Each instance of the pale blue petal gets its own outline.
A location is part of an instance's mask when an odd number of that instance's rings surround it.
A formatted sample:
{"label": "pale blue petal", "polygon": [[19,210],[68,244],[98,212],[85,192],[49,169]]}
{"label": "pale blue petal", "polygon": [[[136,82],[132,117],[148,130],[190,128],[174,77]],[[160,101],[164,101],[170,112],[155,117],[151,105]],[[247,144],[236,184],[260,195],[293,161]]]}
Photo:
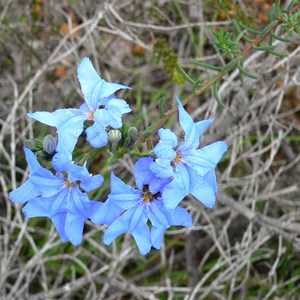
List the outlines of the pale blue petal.
{"label": "pale blue petal", "polygon": [[[103,237],[103,241],[105,245],[110,245],[112,241],[122,234],[128,232],[128,219],[126,215],[125,216],[126,212],[128,214],[128,211],[125,212],[125,213],[118,217],[106,230]],[[130,211],[129,214],[130,214],[134,213],[134,209],[133,211]]]}
{"label": "pale blue petal", "polygon": [[75,215],[82,216],[86,219],[90,216],[89,203],[90,201],[86,193],[82,193],[79,189],[78,186],[74,186],[74,187],[70,189],[68,197],[67,206],[68,212],[72,212]]}
{"label": "pale blue petal", "polygon": [[99,175],[91,176],[85,179],[83,178],[82,177],[80,185],[83,190],[87,192],[89,192],[98,188],[103,184],[104,179],[102,175],[98,174]]}
{"label": "pale blue petal", "polygon": [[102,109],[97,109],[94,114],[94,120],[98,125],[103,127],[104,128],[108,126],[109,126],[110,122],[110,114],[106,111],[108,110],[104,109],[100,108]]}
{"label": "pale blue petal", "polygon": [[24,214],[26,218],[41,217],[51,217],[51,209],[53,202],[54,199],[50,197],[46,198],[42,197],[37,197],[32,199],[23,207],[22,211]]}
{"label": "pale blue petal", "polygon": [[139,250],[142,255],[145,255],[150,252],[151,248],[151,240],[150,231],[147,225],[145,224],[135,229],[132,233],[133,236],[135,240]]}
{"label": "pale blue petal", "polygon": [[149,183],[149,181],[151,181],[154,175],[150,169],[149,168],[150,164],[154,161],[152,157],[143,157],[145,158],[141,158],[135,163],[134,168],[134,175],[136,180],[136,184],[139,189],[142,190],[144,185]]}
{"label": "pale blue petal", "polygon": [[110,96],[120,89],[128,89],[128,87],[120,84],[113,83],[109,83],[103,80],[98,74],[94,68],[88,57],[84,57],[78,67],[77,72],[83,94],[87,103],[92,109],[96,109],[99,104],[99,101],[103,98],[109,97]]}
{"label": "pale blue petal", "polygon": [[106,146],[108,141],[108,137],[105,127],[95,122],[93,125],[86,129],[87,139],[91,146],[95,148],[100,148]]}
{"label": "pale blue petal", "polygon": [[43,112],[27,113],[28,116],[37,120],[47,125],[56,127],[59,138],[57,147],[56,151],[61,151],[72,152],[77,142],[78,137],[81,133],[83,129],[83,123],[87,118],[86,114],[78,109],[68,108],[70,109],[59,109],[51,113],[47,112]]}
{"label": "pale blue petal", "polygon": [[34,153],[29,149],[25,147],[23,147],[23,149],[25,153],[26,160],[28,164],[30,173],[33,173],[41,168],[42,168],[37,159]]}
{"label": "pale blue petal", "polygon": [[52,159],[52,167],[58,172],[62,172],[60,173],[67,172],[68,172],[70,165],[73,165],[72,160],[72,154],[68,152],[62,151],[60,151],[55,154]]}
{"label": "pale blue petal", "polygon": [[89,58],[88,57],[84,57],[81,61],[79,65],[77,70],[77,74],[81,87],[82,92],[87,103],[90,108],[94,110],[98,104],[96,103],[97,99],[93,99],[93,93],[98,83],[99,83],[101,87],[101,83],[105,81],[100,77],[94,68]]}
{"label": "pale blue petal", "polygon": [[25,183],[18,188],[14,190],[9,193],[9,199],[13,202],[17,204],[22,204],[28,201],[33,198],[41,195],[41,193],[40,189],[36,187],[37,186],[31,182],[30,177]]}
{"label": "pale blue petal", "polygon": [[124,209],[117,205],[115,203],[108,199],[109,200],[106,200],[102,206],[92,212],[90,218],[93,223],[98,224],[105,224],[109,225],[117,219],[124,211]]}
{"label": "pale blue petal", "polygon": [[162,200],[153,200],[148,206],[148,216],[153,226],[157,226],[167,228],[169,227],[169,216],[164,209],[162,204],[160,204],[160,201]]}
{"label": "pale blue petal", "polygon": [[201,149],[191,149],[186,151],[182,153],[182,160],[190,167],[196,170],[199,175],[203,176],[212,169],[214,169],[228,147],[224,142],[219,141],[206,146]]}
{"label": "pale blue petal", "polygon": [[173,148],[173,147],[177,146],[178,142],[178,139],[176,135],[169,129],[160,128],[158,131],[158,134],[160,138],[160,141],[164,144],[169,146]]}
{"label": "pale blue petal", "polygon": [[195,129],[197,133],[197,134],[200,138],[204,132],[209,126],[213,124],[214,120],[215,119],[206,119],[208,120],[203,120],[196,123],[194,123],[195,127]]}
{"label": "pale blue petal", "polygon": [[157,177],[164,178],[168,178],[174,175],[174,171],[172,166],[171,165],[170,160],[162,158],[157,158],[159,159],[155,159],[155,161],[150,165],[150,169]]}
{"label": "pale blue petal", "polygon": [[107,114],[108,112],[109,125],[114,128],[118,128],[122,127],[122,122],[121,118],[123,114],[128,113],[131,111],[131,110],[128,104],[124,100],[120,99],[112,99],[107,103],[105,109],[106,107]]}
{"label": "pale blue petal", "polygon": [[145,225],[147,221],[147,214],[145,205],[141,204],[129,209],[126,211],[120,216],[109,226],[104,235],[104,243],[108,245],[109,244],[117,237],[123,233],[128,232],[128,233],[132,233],[137,229],[140,227]]}
{"label": "pale blue petal", "polygon": [[161,248],[164,232],[165,232],[167,228],[159,226],[158,227],[154,226],[151,229],[151,242],[152,246],[156,248],[156,249],[160,249]]}
{"label": "pale blue petal", "polygon": [[174,225],[177,226],[191,227],[192,225],[192,219],[191,215],[187,212],[187,210],[179,206],[178,206],[173,210],[167,210],[168,214],[169,214],[170,226]]}
{"label": "pale blue petal", "polygon": [[189,173],[186,167],[181,164],[177,164],[177,169],[174,175],[174,177],[173,181],[164,188],[162,195],[163,201],[165,205],[165,207],[169,209],[173,209],[182,201],[185,196],[189,194],[190,186],[190,180]]}
{"label": "pale blue petal", "polygon": [[212,208],[215,204],[215,194],[213,186],[207,182],[204,178],[198,175],[194,170],[190,169],[189,171],[191,182],[190,190],[189,192],[199,201],[205,206],[209,208]]}
{"label": "pale blue petal", "polygon": [[117,177],[112,173],[110,182],[111,188],[111,192],[108,197],[110,201],[111,201],[124,209],[127,209],[135,206],[140,200],[141,202],[142,195],[140,191],[135,189],[130,186],[125,184],[122,180]]}
{"label": "pale blue petal", "polygon": [[216,177],[215,170],[213,169],[208,172],[207,172],[203,178],[211,185],[213,189],[215,194],[217,194],[218,190],[217,182]]}
{"label": "pale blue petal", "polygon": [[212,119],[205,120],[195,123],[193,121],[191,117],[186,111],[183,106],[179,98],[177,98],[178,107],[179,113],[179,119],[181,126],[184,130],[185,134],[184,142],[179,146],[178,150],[182,152],[183,151],[187,149],[193,149],[198,148],[198,147],[200,143],[200,138],[203,133],[206,129],[206,128],[212,124],[214,120]]}
{"label": "pale blue petal", "polygon": [[66,217],[65,224],[65,233],[70,242],[75,246],[77,246],[82,243],[83,228],[86,220],[86,218],[81,215],[70,213],[68,212]]}
{"label": "pale blue petal", "polygon": [[132,233],[135,229],[146,223],[148,219],[148,214],[146,205],[143,203],[140,204],[135,207],[134,207],[126,211],[124,214],[127,219],[128,225],[128,232]]}
{"label": "pale blue petal", "polygon": [[159,141],[159,143],[153,148],[153,152],[156,156],[158,158],[165,159],[171,161],[176,157],[176,152],[170,145],[163,143],[165,142]]}
{"label": "pale blue petal", "polygon": [[70,108],[66,109],[59,109],[53,112],[44,112],[46,111],[41,112],[27,113],[27,117],[28,116],[44,124],[58,128],[60,126],[62,126],[71,119],[81,116],[82,116],[83,119],[83,112],[78,109],[74,108]]}
{"label": "pale blue petal", "polygon": [[89,192],[95,189],[100,187],[102,184],[104,179],[103,178],[100,174],[93,176],[88,171],[85,165],[83,166],[75,165],[74,163],[68,162],[70,163],[66,164],[66,168],[64,171],[68,173],[68,178],[70,182],[73,182],[80,181],[80,186],[84,191]]}
{"label": "pale blue petal", "polygon": [[194,146],[193,148],[197,148],[199,144],[199,136],[197,136],[197,133],[195,129],[195,125],[191,117],[186,111],[183,106],[179,98],[175,97],[178,104],[179,118],[179,122],[185,133],[185,139],[184,143],[186,146],[184,147],[185,149]]}
{"label": "pale blue petal", "polygon": [[155,193],[162,192],[164,188],[164,187],[172,181],[172,177],[164,178],[155,177],[150,183],[149,181],[149,189],[152,194],[157,194]]}
{"label": "pale blue petal", "polygon": [[88,115],[92,112],[94,112],[94,110],[90,108],[87,104],[87,103],[84,102],[79,108],[79,110],[83,112],[87,117],[88,120]]}
{"label": "pale blue petal", "polygon": [[68,238],[65,233],[65,228],[66,214],[67,216],[66,212],[60,212],[51,218],[52,221],[55,227],[59,234],[62,241],[63,242],[69,241],[68,240]]}
{"label": "pale blue petal", "polygon": [[72,153],[74,149],[79,137],[83,130],[84,121],[87,119],[87,115],[82,114],[68,120],[57,128],[57,132],[59,137],[58,142],[56,149],[57,152],[63,151],[65,152]]}
{"label": "pale blue petal", "polygon": [[31,181],[40,192],[41,196],[47,197],[55,194],[60,190],[62,189],[64,184],[64,180],[54,175],[49,171],[45,169],[41,168],[30,176]]}

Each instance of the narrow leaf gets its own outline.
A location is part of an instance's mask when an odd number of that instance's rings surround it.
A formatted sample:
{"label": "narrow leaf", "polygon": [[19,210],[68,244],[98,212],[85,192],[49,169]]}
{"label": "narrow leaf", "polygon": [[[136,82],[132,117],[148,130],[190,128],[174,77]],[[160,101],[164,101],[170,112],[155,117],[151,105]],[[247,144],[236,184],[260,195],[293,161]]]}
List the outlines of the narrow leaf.
{"label": "narrow leaf", "polygon": [[225,108],[225,106],[218,93],[219,85],[219,81],[216,81],[213,86],[213,90],[214,96],[218,104],[223,108]]}
{"label": "narrow leaf", "polygon": [[193,63],[200,66],[204,67],[204,68],[216,71],[221,71],[222,69],[222,67],[216,66],[200,61],[194,61]]}
{"label": "narrow leaf", "polygon": [[266,26],[262,31],[259,36],[261,37],[263,36],[271,30],[274,26],[278,24],[278,20],[275,20],[273,21]]}

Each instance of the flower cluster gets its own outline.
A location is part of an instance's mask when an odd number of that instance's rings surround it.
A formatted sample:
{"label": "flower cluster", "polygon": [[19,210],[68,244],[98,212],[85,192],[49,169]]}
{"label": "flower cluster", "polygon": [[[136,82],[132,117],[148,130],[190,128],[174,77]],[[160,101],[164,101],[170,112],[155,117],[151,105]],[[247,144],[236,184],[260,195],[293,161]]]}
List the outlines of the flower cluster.
{"label": "flower cluster", "polygon": [[[82,241],[82,234],[85,221],[90,219],[93,223],[109,225],[104,234],[104,243],[108,245],[121,234],[130,233],[134,237],[141,254],[147,254],[153,247],[160,250],[164,232],[172,225],[191,227],[192,219],[188,211],[178,205],[189,193],[209,208],[214,207],[217,190],[215,167],[228,147],[222,140],[199,149],[200,138],[207,127],[213,123],[212,119],[194,123],[178,98],[179,121],[185,135],[181,142],[171,130],[161,128],[158,132],[160,139],[152,151],[152,155],[138,159],[134,166],[135,187],[129,186],[112,173],[110,181],[110,194],[105,202],[89,200],[88,193],[102,186],[103,178],[100,174],[92,176],[88,171],[86,165],[81,166],[72,163],[72,155],[79,137],[85,128],[86,140],[93,148],[112,147],[115,151],[121,138],[122,115],[131,111],[126,101],[115,97],[115,92],[129,87],[119,84],[106,82],[98,74],[88,58],[84,58],[78,66],[78,76],[85,102],[78,108],[59,109],[53,112],[40,112],[28,113],[28,116],[45,124],[56,127],[58,136],[58,143],[47,136],[44,144],[49,144],[47,150],[52,158],[51,171],[41,166],[33,152],[24,146],[25,156],[30,169],[29,179],[21,186],[10,193],[10,199],[15,203],[25,204],[23,211],[27,218],[38,217],[50,217],[63,242],[69,241],[74,245],[79,245]],[[132,136],[137,137],[137,130],[131,127]],[[127,140],[125,144],[132,145],[135,141]]]}

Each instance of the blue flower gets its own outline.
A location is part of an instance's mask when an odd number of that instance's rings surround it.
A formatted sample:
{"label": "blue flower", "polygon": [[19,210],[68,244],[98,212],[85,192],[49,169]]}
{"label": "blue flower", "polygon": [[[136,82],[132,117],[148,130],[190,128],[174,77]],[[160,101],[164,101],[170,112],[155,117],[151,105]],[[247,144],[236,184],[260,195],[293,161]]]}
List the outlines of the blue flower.
{"label": "blue flower", "polygon": [[172,181],[164,190],[162,194],[165,206],[170,209],[175,208],[178,204],[186,195],[191,194],[209,208],[213,207],[215,203],[215,195],[217,192],[217,186],[215,172],[216,165],[227,150],[227,146],[223,141],[218,141],[202,148],[198,149],[200,141],[199,140],[206,128],[213,123],[213,119],[205,120],[195,123],[190,116],[184,109],[181,101],[177,98],[179,113],[179,121],[185,133],[185,137],[182,143],[178,144],[178,140],[176,135],[168,129],[159,129],[158,133],[160,138],[159,143],[154,147],[153,151],[157,158],[149,167],[158,177],[166,178],[173,177]]}
{"label": "blue flower", "polygon": [[76,144],[78,137],[83,132],[84,121],[92,121],[94,124],[86,129],[87,139],[91,146],[95,148],[104,147],[107,143],[107,136],[106,127],[110,126],[114,128],[119,128],[123,125],[121,118],[123,114],[131,111],[130,107],[124,100],[115,98],[114,93],[121,89],[128,89],[128,87],[120,84],[112,83],[107,82],[100,77],[94,68],[89,58],[84,57],[78,67],[78,77],[85,100],[79,109],[73,108],[63,109],[59,109],[53,112],[36,112],[26,114],[30,117],[50,126],[56,127],[59,137],[59,139],[56,151],[64,151],[71,154]]}
{"label": "blue flower", "polygon": [[87,193],[97,188],[102,185],[103,179],[101,175],[91,176],[85,166],[79,166],[74,164],[66,159],[67,155],[61,152],[57,154],[53,157],[53,168],[58,172],[54,174],[40,165],[35,156],[29,149],[24,148],[26,158],[30,171],[29,179],[21,186],[9,194],[10,199],[15,203],[26,203],[22,210],[26,218],[41,217],[49,217],[52,221],[58,232],[63,242],[69,241],[74,245],[79,245],[82,241],[82,235],[84,223],[90,216],[94,210],[98,209],[102,204],[98,202],[89,200]]}
{"label": "blue flower", "polygon": [[[162,197],[162,192],[164,188],[171,180],[159,178],[152,173],[149,167],[153,160],[150,156],[138,160],[135,165],[134,169],[134,173],[138,190],[126,184],[112,173],[111,178],[111,192],[107,200],[91,218],[94,223],[101,224],[108,224],[109,226],[104,235],[104,242],[107,246],[116,238],[120,235],[127,232],[132,234],[136,242],[141,254],[145,255],[151,250],[151,246],[160,249],[164,232],[168,228],[173,225],[192,226],[192,221],[191,217],[185,209],[180,207],[170,210],[165,207]],[[149,228],[148,219],[151,223],[151,228]]]}

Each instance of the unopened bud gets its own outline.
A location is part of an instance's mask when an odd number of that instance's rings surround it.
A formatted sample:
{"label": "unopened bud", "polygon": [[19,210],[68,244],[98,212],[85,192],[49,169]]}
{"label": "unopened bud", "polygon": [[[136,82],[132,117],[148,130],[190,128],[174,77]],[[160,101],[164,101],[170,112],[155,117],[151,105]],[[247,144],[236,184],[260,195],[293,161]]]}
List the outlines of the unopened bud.
{"label": "unopened bud", "polygon": [[133,146],[136,141],[138,137],[139,133],[136,127],[131,127],[128,129],[127,136],[127,137],[125,141],[125,146],[128,150],[129,149]]}
{"label": "unopened bud", "polygon": [[113,129],[109,131],[108,136],[108,146],[110,151],[114,153],[118,150],[122,137],[121,131],[117,129]]}
{"label": "unopened bud", "polygon": [[48,154],[52,155],[56,152],[56,148],[57,144],[56,140],[53,136],[49,134],[50,135],[45,136],[43,140],[43,148]]}

